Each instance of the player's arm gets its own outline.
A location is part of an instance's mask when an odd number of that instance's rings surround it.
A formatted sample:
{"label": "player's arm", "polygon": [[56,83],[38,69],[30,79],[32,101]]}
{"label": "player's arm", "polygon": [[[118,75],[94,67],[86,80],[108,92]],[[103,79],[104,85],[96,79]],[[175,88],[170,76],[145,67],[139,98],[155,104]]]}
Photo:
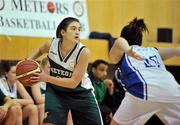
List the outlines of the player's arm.
{"label": "player's arm", "polygon": [[143,60],[144,58],[139,55],[135,52],[133,51],[132,47],[130,47],[128,43],[124,38],[120,37],[115,41],[115,42],[111,49],[109,53],[109,57],[112,63],[116,64],[117,63],[121,60],[122,57],[124,52],[130,56],[139,60]]}
{"label": "player's arm", "polygon": [[41,84],[33,84],[35,85],[31,86],[31,90],[32,94],[33,97],[35,102],[37,103],[35,104],[43,104],[44,103],[44,99],[41,94],[40,85]]}
{"label": "player's arm", "polygon": [[[120,61],[122,57],[124,52],[123,51],[121,47],[121,44],[123,40],[122,38],[117,38],[119,39],[116,39],[111,49],[110,48],[109,57],[111,62],[115,64],[119,62]],[[129,48],[128,45],[127,48]]]}
{"label": "player's arm", "polygon": [[163,60],[169,59],[170,58],[174,56],[179,56],[180,58],[180,48],[170,47],[172,48],[164,48],[158,47],[160,48],[157,48],[159,52],[159,53],[161,56]]}
{"label": "player's arm", "polygon": [[45,53],[48,53],[50,46],[51,43],[47,42],[46,43],[35,51],[28,59],[31,59],[35,60],[36,59]]}
{"label": "player's arm", "polygon": [[105,79],[104,82],[106,85],[108,89],[109,94],[112,95],[114,94],[114,82],[110,79]]}
{"label": "player's arm", "polygon": [[[0,125],[1,123],[4,119],[6,115],[7,111],[8,113],[8,108],[10,107],[12,103],[8,100],[10,100],[10,97],[5,96],[3,92],[2,92],[0,88],[0,102],[4,102],[3,105],[0,105]],[[1,83],[0,82],[0,84],[1,84]]]}
{"label": "player's arm", "polygon": [[21,98],[17,99],[12,99],[23,106],[30,104],[34,104],[34,103],[31,97],[28,93],[24,87],[21,83],[17,81],[16,85],[17,83],[17,91]]}
{"label": "player's arm", "polygon": [[[3,104],[5,105],[2,105],[8,108],[12,105],[12,101],[11,97],[5,95],[1,89],[5,89],[4,88],[0,88],[0,102],[5,102]],[[0,82],[0,84],[1,84],[1,83]]]}
{"label": "player's arm", "polygon": [[4,98],[4,102],[5,102],[3,106],[9,107],[8,108],[14,104],[11,98],[7,96]]}
{"label": "player's arm", "polygon": [[79,59],[76,65],[73,73],[71,78],[59,78],[48,75],[44,73],[43,72],[39,74],[40,73],[33,73],[37,76],[35,77],[31,77],[31,81],[36,82],[40,81],[44,81],[58,86],[69,88],[76,88],[82,79],[83,78],[88,66],[90,55],[90,51],[86,48],[84,48],[81,53],[79,57]]}

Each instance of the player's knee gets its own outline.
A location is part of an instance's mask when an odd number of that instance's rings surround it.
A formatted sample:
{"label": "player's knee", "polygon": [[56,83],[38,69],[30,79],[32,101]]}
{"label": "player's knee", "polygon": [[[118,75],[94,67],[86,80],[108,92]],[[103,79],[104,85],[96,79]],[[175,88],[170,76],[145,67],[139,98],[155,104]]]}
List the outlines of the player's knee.
{"label": "player's knee", "polygon": [[15,106],[14,106],[16,110],[16,113],[17,117],[22,117],[22,110],[21,106],[17,105]]}
{"label": "player's knee", "polygon": [[44,108],[44,104],[40,104],[38,106],[37,104],[37,108],[40,110],[43,110]]}
{"label": "player's knee", "polygon": [[7,116],[6,112],[7,114],[7,112],[3,110],[0,110],[0,125],[1,125],[6,118]]}
{"label": "player's knee", "polygon": [[22,110],[20,106],[16,105],[14,106],[12,106],[9,110],[9,111],[11,114],[15,114],[17,116],[22,115]]}
{"label": "player's knee", "polygon": [[13,112],[11,113],[16,112],[16,107],[14,106],[10,107],[9,110],[10,113]]}
{"label": "player's knee", "polygon": [[36,105],[32,104],[29,104],[27,107],[27,108],[29,115],[37,115],[38,114],[38,110]]}

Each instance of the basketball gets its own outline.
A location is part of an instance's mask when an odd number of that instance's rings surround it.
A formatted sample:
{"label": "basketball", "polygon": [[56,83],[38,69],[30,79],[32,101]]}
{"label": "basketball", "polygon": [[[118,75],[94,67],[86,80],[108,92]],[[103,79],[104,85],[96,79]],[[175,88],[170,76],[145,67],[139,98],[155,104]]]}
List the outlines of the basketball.
{"label": "basketball", "polygon": [[31,79],[29,78],[33,76],[33,72],[34,73],[42,71],[40,69],[39,63],[33,60],[28,59],[24,59],[26,60],[23,60],[19,62],[18,63],[16,66],[16,75],[18,80],[25,86],[30,86],[34,84],[36,83],[34,83],[26,80]]}

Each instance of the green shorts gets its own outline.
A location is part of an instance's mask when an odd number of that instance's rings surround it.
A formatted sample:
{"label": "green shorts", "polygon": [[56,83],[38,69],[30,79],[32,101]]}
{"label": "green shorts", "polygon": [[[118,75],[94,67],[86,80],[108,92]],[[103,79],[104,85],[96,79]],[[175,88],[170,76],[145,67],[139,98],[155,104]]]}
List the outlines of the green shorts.
{"label": "green shorts", "polygon": [[45,112],[47,113],[47,117],[44,119],[44,123],[52,123],[56,125],[66,125],[68,111],[71,110],[73,121],[74,125],[103,125],[101,115],[98,107],[97,102],[95,99],[95,97],[92,92],[92,90],[87,90],[80,93],[68,93],[60,92],[55,90],[50,86],[48,86],[47,89],[45,96]]}

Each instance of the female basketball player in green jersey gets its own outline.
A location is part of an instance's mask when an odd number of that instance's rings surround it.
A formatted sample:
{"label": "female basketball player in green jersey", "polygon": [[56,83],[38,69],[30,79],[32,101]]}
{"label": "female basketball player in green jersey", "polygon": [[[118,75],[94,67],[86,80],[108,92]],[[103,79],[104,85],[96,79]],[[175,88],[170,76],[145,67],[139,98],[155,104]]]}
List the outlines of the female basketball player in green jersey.
{"label": "female basketball player in green jersey", "polygon": [[71,110],[74,125],[103,125],[102,121],[98,106],[97,107],[97,102],[93,93],[93,88],[91,83],[86,72],[88,65],[90,57],[90,51],[84,45],[80,43],[80,31],[81,27],[78,19],[70,17],[67,17],[58,25],[56,33],[56,38],[53,39],[51,43],[46,43],[31,55],[30,59],[35,59],[47,52],[50,64],[50,76],[42,72],[40,73],[35,73],[36,77],[31,77],[30,81],[38,82],[43,81],[47,82],[47,88],[45,98],[45,111],[47,112],[47,116],[44,121],[44,125],[66,125],[68,111]]}

